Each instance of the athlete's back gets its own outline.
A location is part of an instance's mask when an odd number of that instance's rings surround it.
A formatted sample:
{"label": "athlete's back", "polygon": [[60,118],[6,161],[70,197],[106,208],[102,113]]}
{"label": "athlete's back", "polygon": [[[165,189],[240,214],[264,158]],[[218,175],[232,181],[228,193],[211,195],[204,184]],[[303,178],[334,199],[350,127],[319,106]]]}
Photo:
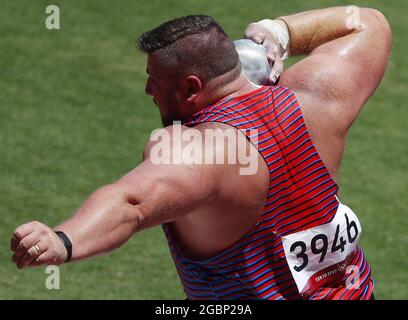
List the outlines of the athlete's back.
{"label": "athlete's back", "polygon": [[[320,158],[314,147],[307,130],[296,98],[292,91],[283,87],[262,87],[242,96],[223,100],[195,114],[185,125],[194,126],[209,122],[223,123],[243,131],[255,145],[268,167],[269,181],[263,209],[257,221],[240,239],[207,259],[194,259],[188,251],[188,241],[180,235],[187,226],[183,218],[164,226],[174,260],[187,295],[192,298],[233,299],[239,298],[286,299],[306,298],[315,299],[368,299],[373,291],[370,279],[370,269],[357,245],[361,230],[358,219],[353,212],[340,204],[336,196],[338,188]],[[212,229],[206,231],[209,239],[217,235],[216,223],[223,225],[219,219],[212,219]],[[190,225],[189,232],[199,238],[200,226]],[[240,196],[250,199],[259,191],[254,189]],[[242,212],[236,214],[237,221],[246,215],[244,207]],[[233,228],[232,222],[224,227]],[[359,282],[356,286],[348,285],[354,282]]]}

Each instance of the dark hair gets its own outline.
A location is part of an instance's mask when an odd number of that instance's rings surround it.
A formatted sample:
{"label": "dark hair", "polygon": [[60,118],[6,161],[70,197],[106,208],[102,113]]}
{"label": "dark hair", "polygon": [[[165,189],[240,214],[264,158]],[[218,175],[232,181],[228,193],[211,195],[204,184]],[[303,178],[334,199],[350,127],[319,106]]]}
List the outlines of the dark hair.
{"label": "dark hair", "polygon": [[161,62],[166,63],[176,64],[179,72],[183,74],[194,73],[204,81],[207,81],[211,79],[224,74],[234,69],[239,64],[239,58],[233,42],[218,23],[214,19],[209,16],[203,15],[191,15],[171,20],[166,22],[154,29],[146,32],[141,35],[137,42],[139,48],[146,53],[153,53],[157,54]]}

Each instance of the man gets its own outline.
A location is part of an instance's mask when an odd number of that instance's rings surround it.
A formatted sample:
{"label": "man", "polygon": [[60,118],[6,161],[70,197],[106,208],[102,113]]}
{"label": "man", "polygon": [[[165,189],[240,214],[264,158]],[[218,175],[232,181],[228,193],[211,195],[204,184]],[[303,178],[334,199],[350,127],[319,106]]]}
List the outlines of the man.
{"label": "man", "polygon": [[[338,7],[300,13],[249,25],[244,35],[268,47],[270,63],[274,65],[271,82],[280,77],[279,85],[255,87],[242,74],[238,56],[230,39],[214,20],[206,16],[189,16],[167,22],[139,37],[138,46],[148,54],[146,92],[159,108],[164,127],[158,134],[163,139],[167,134],[169,150],[156,151],[160,141],[154,137],[146,146],[142,163],[118,181],[95,191],[72,218],[53,229],[39,222],[31,222],[16,229],[11,241],[12,259],[19,268],[79,260],[111,251],[121,246],[135,233],[150,227],[163,225],[173,258],[189,299],[371,299],[373,292],[373,283],[369,266],[358,244],[361,228],[357,216],[337,199],[339,169],[348,130],[383,77],[391,47],[391,32],[385,17],[374,9],[358,8],[358,21],[351,21],[348,8]],[[246,135],[245,150],[250,152],[250,162],[257,162],[257,171],[251,174],[242,174],[238,151],[235,161],[211,163],[189,161],[187,153],[173,152],[192,145],[217,154],[237,148],[228,144],[215,144],[203,137],[209,131],[217,138],[232,130],[239,137]],[[281,74],[283,55],[307,54],[305,58]],[[176,138],[180,132],[194,137],[188,141]],[[157,163],[158,156],[170,158],[169,163]],[[183,125],[172,125],[173,121],[181,121]]]}

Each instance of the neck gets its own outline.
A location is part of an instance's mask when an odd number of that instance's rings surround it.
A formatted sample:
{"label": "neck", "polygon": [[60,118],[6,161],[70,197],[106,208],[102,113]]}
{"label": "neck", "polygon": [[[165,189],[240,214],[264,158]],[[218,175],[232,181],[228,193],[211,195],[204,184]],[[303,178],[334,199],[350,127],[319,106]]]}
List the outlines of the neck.
{"label": "neck", "polygon": [[[236,68],[225,74],[207,82],[202,92],[198,98],[195,102],[195,113],[222,99],[227,98],[231,98],[245,94],[256,89],[257,87],[250,83],[244,75],[240,71],[242,66],[238,65]],[[239,73],[238,77],[235,75]]]}

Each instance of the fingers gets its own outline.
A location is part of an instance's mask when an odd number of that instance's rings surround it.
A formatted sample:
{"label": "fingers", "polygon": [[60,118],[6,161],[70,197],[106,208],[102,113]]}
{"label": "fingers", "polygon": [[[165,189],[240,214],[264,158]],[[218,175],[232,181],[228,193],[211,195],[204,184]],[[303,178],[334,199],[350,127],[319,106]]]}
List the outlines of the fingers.
{"label": "fingers", "polygon": [[20,241],[17,245],[13,255],[12,257],[12,261],[17,264],[23,255],[26,254],[27,250],[28,250],[36,244],[38,243],[39,239],[39,234],[36,232],[32,232],[34,233],[31,233]]}
{"label": "fingers", "polygon": [[44,253],[42,252],[46,251],[45,244],[45,243],[40,241],[36,244],[28,249],[22,256],[19,260],[17,264],[17,267],[21,269],[22,268],[26,267],[28,265]]}
{"label": "fingers", "polygon": [[281,57],[277,57],[275,61],[274,62],[269,78],[270,83],[272,84],[276,83],[276,82],[281,74],[282,74],[284,65],[283,60],[282,61]]}
{"label": "fingers", "polygon": [[269,81],[272,85],[276,82],[280,75],[283,71],[283,61],[281,57],[281,52],[279,46],[274,42],[267,40],[262,44],[267,48],[268,53],[267,55],[268,61],[272,69],[269,77]]}
{"label": "fingers", "polygon": [[45,225],[35,221],[21,226],[22,227],[17,228],[12,237],[10,246],[13,253],[12,260],[16,265],[20,269],[28,266],[33,267],[46,264],[54,264],[58,265],[64,262],[66,258],[66,249],[62,242],[52,229]]}
{"label": "fingers", "polygon": [[265,34],[261,32],[252,32],[250,31],[245,33],[244,38],[253,40],[254,42],[258,44],[262,44],[265,40]]}
{"label": "fingers", "polygon": [[32,260],[30,264],[27,265],[30,267],[36,267],[44,265],[49,265],[50,263],[54,264],[58,264],[57,262],[53,261],[54,256],[48,251],[46,251],[39,256]]}
{"label": "fingers", "polygon": [[283,61],[281,57],[281,53],[280,48],[275,38],[260,26],[250,25],[246,30],[244,34],[244,38],[250,39],[259,44],[262,44],[267,50],[267,55],[268,61],[271,67],[271,72],[269,78],[270,84],[274,84],[277,80],[283,71],[284,66]]}
{"label": "fingers", "polygon": [[34,231],[35,227],[35,226],[37,222],[31,222],[26,224],[22,225],[18,228],[14,232],[11,240],[10,247],[12,251],[16,251],[16,249],[21,240],[27,236]]}

